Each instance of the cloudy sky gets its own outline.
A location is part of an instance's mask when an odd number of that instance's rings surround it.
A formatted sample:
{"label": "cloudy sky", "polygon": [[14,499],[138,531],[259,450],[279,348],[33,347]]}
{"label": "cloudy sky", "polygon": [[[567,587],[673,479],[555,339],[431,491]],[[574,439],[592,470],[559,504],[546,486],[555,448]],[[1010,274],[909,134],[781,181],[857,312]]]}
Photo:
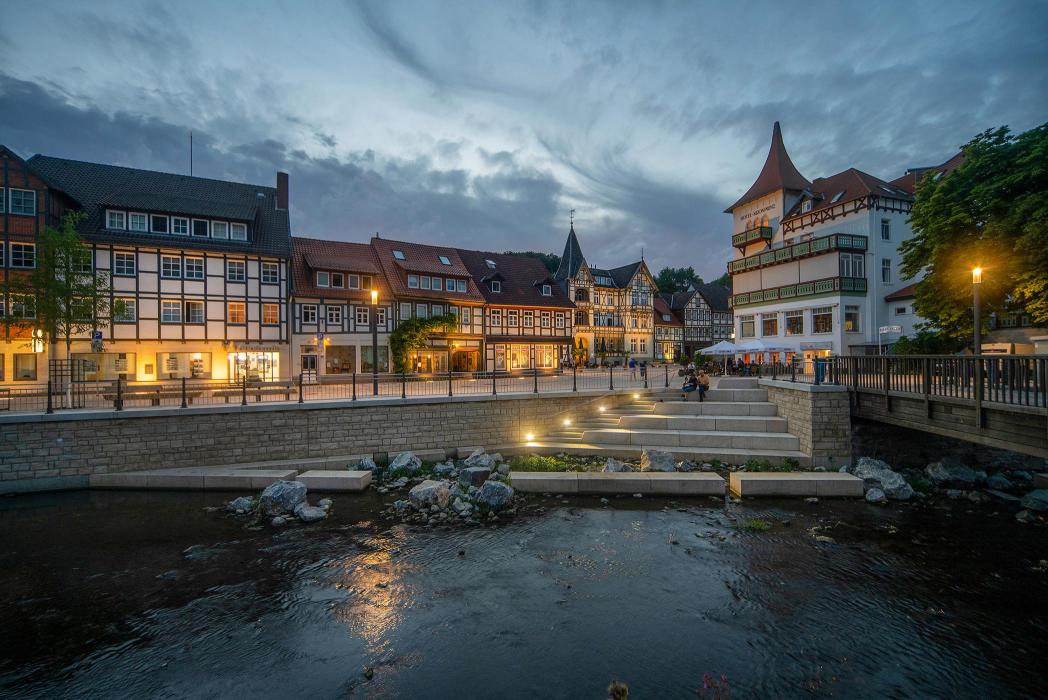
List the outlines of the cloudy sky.
{"label": "cloudy sky", "polygon": [[194,131],[196,175],[270,184],[279,168],[291,173],[293,227],[297,234],[360,241],[373,234],[487,249],[561,250],[572,207],[584,251],[592,264],[615,267],[645,255],[652,267],[692,264],[707,279],[724,272],[731,222],[721,211],[752,183],[764,159],[773,121],[781,120],[787,146],[800,170],[810,179],[853,167],[890,179],[911,166],[941,163],[977,132],[1001,124],[1025,130],[1048,118],[1048,4],[1041,2],[838,2],[785,4],[777,2],[427,2],[212,2],[146,3],[93,1],[24,3],[7,7],[0,29],[0,142],[27,156],[34,153],[188,173],[188,131]]}

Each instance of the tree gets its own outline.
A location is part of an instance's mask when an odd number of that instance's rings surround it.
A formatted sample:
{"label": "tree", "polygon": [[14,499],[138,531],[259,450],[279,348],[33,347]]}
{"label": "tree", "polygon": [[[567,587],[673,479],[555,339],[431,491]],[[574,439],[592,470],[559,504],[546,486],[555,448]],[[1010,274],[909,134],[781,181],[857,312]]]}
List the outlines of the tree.
{"label": "tree", "polygon": [[980,292],[984,319],[1013,305],[1023,308],[1038,325],[1048,323],[1048,123],[1014,136],[1006,126],[985,131],[963,147],[964,163],[944,178],[929,174],[919,181],[910,221],[916,235],[899,246],[903,254],[902,274],[910,278],[926,271],[927,275],[916,287],[915,310],[945,335],[956,338],[969,336],[973,329],[971,269],[978,266],[984,270]]}
{"label": "tree", "polygon": [[692,266],[688,267],[674,268],[668,267],[661,269],[656,278],[656,284],[660,293],[668,294],[685,291],[693,283],[696,287],[704,283],[696,274]]}
{"label": "tree", "polygon": [[[80,212],[65,214],[58,229],[47,225],[36,241],[36,267],[28,274],[12,278],[11,294],[35,306],[35,323],[44,333],[49,346],[53,348],[60,338],[64,341],[67,359],[71,357],[71,346],[75,336],[107,327],[113,316],[124,312],[124,302],[112,299],[110,275],[105,271],[95,270],[91,258],[91,253],[78,234],[77,228],[83,216]],[[20,322],[17,317],[7,321]],[[34,315],[23,313],[22,317]]]}
{"label": "tree", "polygon": [[408,357],[411,352],[426,347],[429,337],[434,333],[445,329],[449,327],[454,328],[458,323],[458,317],[452,314],[447,314],[439,316],[409,319],[401,321],[390,335],[389,340],[390,354],[394,372],[408,372]]}
{"label": "tree", "polygon": [[920,330],[911,338],[907,336],[900,337],[892,346],[892,352],[897,355],[936,355],[953,354],[959,351],[964,345],[964,341],[928,330]]}
{"label": "tree", "polygon": [[560,262],[560,256],[554,254],[532,251],[524,251],[520,252],[506,251],[505,255],[515,255],[536,258],[542,262],[550,273],[555,273],[559,266]]}
{"label": "tree", "polygon": [[731,277],[726,271],[723,275],[712,282],[714,284],[731,289]]}

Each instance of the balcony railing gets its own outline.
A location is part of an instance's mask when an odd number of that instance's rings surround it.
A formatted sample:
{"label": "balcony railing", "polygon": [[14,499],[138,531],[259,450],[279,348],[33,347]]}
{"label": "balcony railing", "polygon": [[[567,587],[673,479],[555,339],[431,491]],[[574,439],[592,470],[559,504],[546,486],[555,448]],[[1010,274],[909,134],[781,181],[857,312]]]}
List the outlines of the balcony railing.
{"label": "balcony railing", "polygon": [[771,241],[773,235],[773,231],[771,227],[761,226],[733,235],[731,244],[735,247],[744,247],[749,244],[761,240]]}
{"label": "balcony railing", "polygon": [[837,233],[826,236],[768,251],[729,262],[728,268],[729,274],[735,274],[749,270],[775,265],[812,256],[840,250],[851,251],[866,251],[868,246],[867,236]]}
{"label": "balcony railing", "polygon": [[866,278],[844,277],[833,277],[738,294],[731,296],[731,303],[733,307],[737,307],[752,304],[811,296],[828,293],[839,292],[851,294],[865,294],[867,290],[867,282]]}

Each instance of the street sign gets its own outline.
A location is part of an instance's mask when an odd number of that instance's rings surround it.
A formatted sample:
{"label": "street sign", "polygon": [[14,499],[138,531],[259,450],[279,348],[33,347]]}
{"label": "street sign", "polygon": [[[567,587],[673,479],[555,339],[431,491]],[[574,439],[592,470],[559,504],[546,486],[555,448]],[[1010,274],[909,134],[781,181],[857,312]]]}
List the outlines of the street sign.
{"label": "street sign", "polygon": [[103,337],[102,331],[98,330],[93,330],[92,335],[92,341],[102,341]]}
{"label": "street sign", "polygon": [[899,325],[892,325],[888,326],[883,326],[879,328],[879,334],[896,333],[902,333],[902,327]]}

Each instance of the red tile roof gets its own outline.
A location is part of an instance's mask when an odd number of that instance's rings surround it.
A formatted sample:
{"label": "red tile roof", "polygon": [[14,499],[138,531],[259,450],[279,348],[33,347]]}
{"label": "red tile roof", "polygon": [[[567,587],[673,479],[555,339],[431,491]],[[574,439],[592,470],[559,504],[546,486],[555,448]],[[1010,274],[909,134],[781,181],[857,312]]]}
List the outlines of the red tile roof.
{"label": "red tile roof", "polygon": [[[846,170],[826,178],[818,178],[812,182],[808,192],[787,213],[784,220],[829,208],[853,200],[870,195],[887,196],[911,201],[913,196],[906,191],[874,176],[851,167]],[[813,207],[807,212],[801,212],[801,204],[808,199],[813,200]]]}
{"label": "red tile roof", "polygon": [[915,297],[915,290],[917,283],[915,282],[892,292],[884,297],[885,301],[889,302],[906,299],[911,299]]}
{"label": "red tile roof", "polygon": [[[654,323],[658,326],[675,326],[679,327],[684,325],[683,323],[670,308],[666,301],[660,296],[656,296],[654,302]],[[666,320],[662,317],[667,314],[671,320]]]}
{"label": "red tile roof", "polygon": [[[553,276],[541,261],[533,257],[459,249],[458,253],[479,285],[481,292],[488,303],[498,305],[512,305],[563,308],[573,308],[573,304],[559,284],[554,281]],[[501,282],[501,292],[496,293],[483,281],[497,274]],[[543,296],[540,289],[543,283],[551,285],[551,296]],[[488,259],[495,263],[494,269],[487,265]]]}
{"label": "red tile roof", "polygon": [[[371,243],[391,289],[394,295],[434,299],[457,302],[484,303],[484,297],[479,293],[476,283],[455,248],[406,242],[374,237]],[[467,280],[467,293],[462,293],[409,288],[407,284],[408,273],[415,274],[423,274]],[[404,260],[394,258],[394,250],[404,253]],[[445,256],[451,264],[445,265],[439,261],[439,256]]]}
{"label": "red tile roof", "polygon": [[929,172],[933,172],[940,173],[939,177],[944,176],[949,174],[964,162],[964,152],[960,152],[941,165],[929,168],[915,168],[911,169],[904,175],[894,180],[892,180],[890,184],[905,190],[910,194],[914,194],[917,180]]}
{"label": "red tile roof", "polygon": [[790,158],[784,146],[779,122],[775,121],[774,125],[771,143],[766,161],[757,179],[742,197],[724,211],[730,214],[737,206],[782,189],[800,191],[808,187],[810,183],[797,169]]}
{"label": "red tile roof", "polygon": [[381,299],[388,299],[390,295],[389,287],[378,263],[374,250],[367,244],[296,237],[291,238],[292,246],[291,275],[294,294],[298,296],[340,298],[370,300],[370,290],[355,290],[332,288],[320,288],[315,285],[317,270],[356,273],[372,276],[373,284]]}

